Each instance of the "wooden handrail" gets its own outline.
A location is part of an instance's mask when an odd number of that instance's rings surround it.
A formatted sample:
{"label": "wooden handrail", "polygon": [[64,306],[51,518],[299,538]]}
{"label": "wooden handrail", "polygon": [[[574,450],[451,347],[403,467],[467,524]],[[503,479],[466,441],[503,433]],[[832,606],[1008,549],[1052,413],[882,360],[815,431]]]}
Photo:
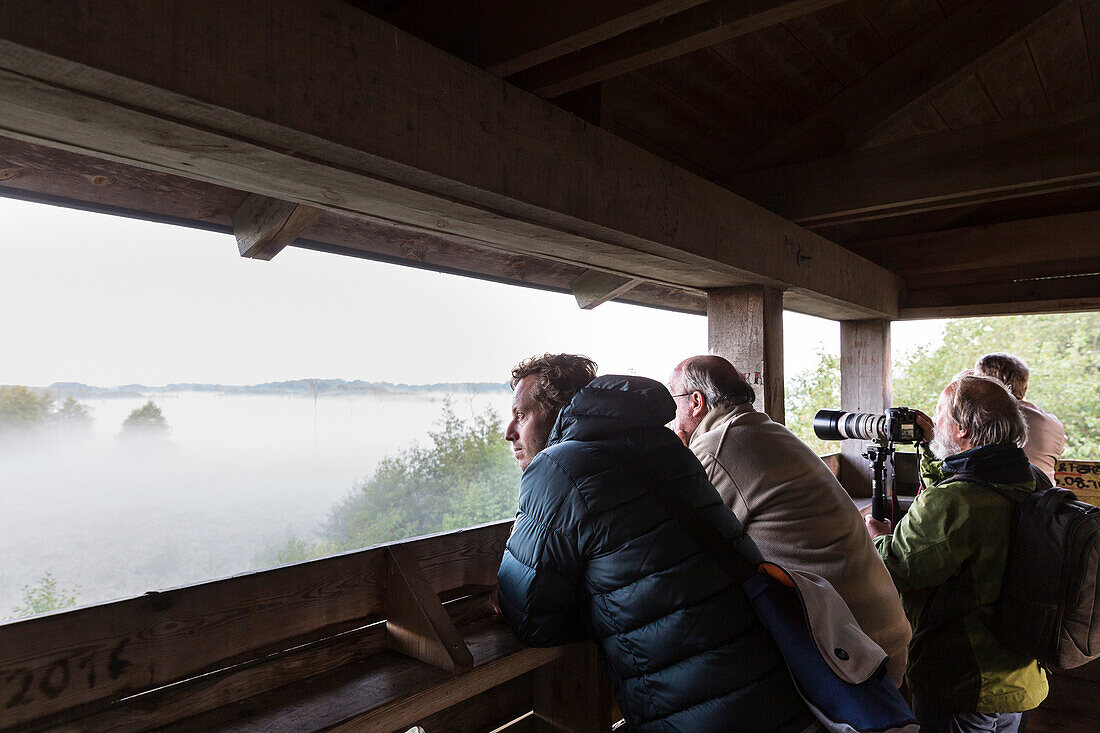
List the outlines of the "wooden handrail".
{"label": "wooden handrail", "polygon": [[0,625],[0,728],[12,728],[62,713],[88,710],[200,675],[248,663],[280,651],[330,637],[383,619],[386,607],[387,547],[400,546],[418,565],[434,593],[446,595],[464,587],[492,585],[511,526],[511,520],[348,553],[327,558],[38,617]]}

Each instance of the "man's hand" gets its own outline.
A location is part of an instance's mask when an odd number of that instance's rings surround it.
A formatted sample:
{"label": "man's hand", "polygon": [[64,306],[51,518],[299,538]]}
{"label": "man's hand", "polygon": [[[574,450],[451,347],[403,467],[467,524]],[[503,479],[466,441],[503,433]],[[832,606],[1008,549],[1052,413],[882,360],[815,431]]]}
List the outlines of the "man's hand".
{"label": "man's hand", "polygon": [[919,442],[926,443],[930,443],[934,437],[934,423],[928,416],[919,410],[911,409],[910,411],[914,414],[916,421],[916,425],[921,432],[921,436]]}
{"label": "man's hand", "polygon": [[866,528],[873,539],[879,536],[888,535],[892,533],[892,525],[890,521],[886,519],[882,520],[877,520],[869,514],[865,518]]}

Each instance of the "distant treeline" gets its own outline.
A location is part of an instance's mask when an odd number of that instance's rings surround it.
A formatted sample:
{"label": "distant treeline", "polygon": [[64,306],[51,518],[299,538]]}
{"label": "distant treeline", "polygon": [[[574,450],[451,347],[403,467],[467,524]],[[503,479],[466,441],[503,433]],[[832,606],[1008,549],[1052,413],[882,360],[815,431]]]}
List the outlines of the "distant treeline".
{"label": "distant treeline", "polygon": [[39,393],[48,393],[58,397],[72,396],[83,398],[99,397],[103,398],[144,396],[153,393],[178,392],[202,392],[232,394],[271,394],[308,396],[319,395],[366,394],[420,394],[424,393],[479,394],[511,391],[508,383],[484,382],[411,384],[335,379],[299,379],[277,382],[269,382],[252,385],[231,385],[196,383],[176,383],[160,386],[130,384],[107,388],[75,382],[56,382],[46,387],[33,388]]}

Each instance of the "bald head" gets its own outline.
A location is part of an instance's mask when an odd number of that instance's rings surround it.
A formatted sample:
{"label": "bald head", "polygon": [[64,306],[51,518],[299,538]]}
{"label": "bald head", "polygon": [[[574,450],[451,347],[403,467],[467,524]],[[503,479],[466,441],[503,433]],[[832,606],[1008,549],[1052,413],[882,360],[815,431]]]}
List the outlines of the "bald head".
{"label": "bald head", "polygon": [[755,392],[731,363],[722,357],[713,355],[702,355],[687,358],[675,368],[670,382],[677,387],[677,392],[700,392],[706,400],[708,409],[723,409],[755,400]]}

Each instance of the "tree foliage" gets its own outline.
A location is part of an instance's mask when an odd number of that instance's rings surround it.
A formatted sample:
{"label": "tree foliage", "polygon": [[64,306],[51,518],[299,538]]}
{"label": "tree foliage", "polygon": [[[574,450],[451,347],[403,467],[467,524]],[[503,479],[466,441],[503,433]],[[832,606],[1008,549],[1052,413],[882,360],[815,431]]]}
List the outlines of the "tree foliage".
{"label": "tree foliage", "polygon": [[840,443],[823,441],[817,438],[812,429],[813,418],[818,410],[838,408],[840,404],[840,379],[839,356],[819,350],[817,364],[812,368],[795,375],[786,388],[786,418],[788,427],[814,450],[819,455],[840,451]]}
{"label": "tree foliage", "polygon": [[87,407],[79,402],[72,396],[68,396],[54,414],[54,418],[58,424],[64,427],[77,428],[85,428],[90,427],[92,420]]}
{"label": "tree foliage", "polygon": [[129,434],[141,433],[146,434],[165,434],[169,430],[167,422],[162,412],[153,400],[149,400],[140,408],[135,408],[124,421],[122,425],[123,432]]}
{"label": "tree foliage", "polygon": [[0,427],[15,428],[25,428],[42,424],[48,416],[53,402],[52,398],[40,396],[35,392],[27,387],[20,385],[0,386]]}
{"label": "tree foliage", "polygon": [[449,399],[444,404],[442,416],[423,447],[418,442],[382,460],[368,477],[354,486],[347,496],[332,508],[314,543],[289,534],[281,545],[261,559],[268,564],[281,564],[395,540],[488,522],[513,516],[517,508],[519,469],[504,438],[501,422],[489,409],[467,421],[457,416]]}
{"label": "tree foliage", "polygon": [[[942,343],[937,346],[924,345],[899,358],[894,367],[894,404],[915,407],[931,414],[942,389],[958,371],[972,367],[979,357],[989,352],[1004,351],[1022,358],[1029,366],[1031,374],[1026,398],[1059,417],[1065,425],[1067,436],[1065,457],[1100,461],[1100,312],[958,319],[946,322]],[[822,354],[815,369],[794,378],[788,390],[790,428],[820,451],[822,445],[812,434],[812,418],[817,409],[839,404],[839,363],[835,356]]]}
{"label": "tree foliage", "polygon": [[81,403],[71,396],[67,397],[61,406],[57,407],[54,397],[50,392],[39,393],[28,387],[20,385],[0,386],[0,430],[11,429],[24,431],[36,429],[46,425],[54,425],[66,428],[86,428],[91,426],[92,419],[87,406]]}
{"label": "tree foliage", "polygon": [[18,619],[51,611],[72,607],[76,605],[76,588],[70,589],[60,588],[52,574],[48,570],[36,585],[26,584],[23,588],[23,604],[13,608],[14,618]]}

